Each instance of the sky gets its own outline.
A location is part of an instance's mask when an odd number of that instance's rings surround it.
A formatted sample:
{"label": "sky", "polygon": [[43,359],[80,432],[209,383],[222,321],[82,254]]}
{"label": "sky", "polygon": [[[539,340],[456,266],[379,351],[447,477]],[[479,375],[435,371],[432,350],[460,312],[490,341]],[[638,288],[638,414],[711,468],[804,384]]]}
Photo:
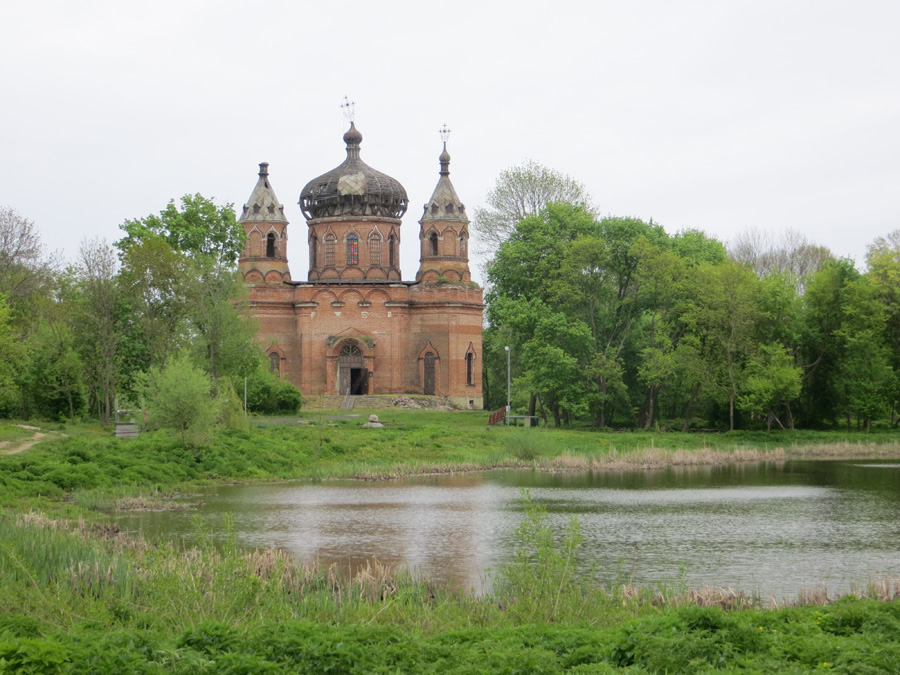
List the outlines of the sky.
{"label": "sky", "polygon": [[195,0],[31,0],[0,3],[0,91],[0,204],[35,222],[46,246],[73,261],[83,239],[118,240],[122,221],[160,212],[170,200],[195,192],[241,209],[255,187],[259,162],[269,162],[270,181],[290,220],[288,254],[294,279],[305,279],[308,265],[305,221],[296,203],[305,184],[345,160],[343,98],[354,100],[363,161],[402,182],[411,200],[402,229],[401,264],[404,278],[412,278],[418,266],[418,218],[438,179],[441,125],[450,127],[451,178],[470,215],[482,203],[501,171],[531,159],[584,183],[599,214],[653,219],[671,233],[696,228],[726,242],[752,227],[777,236],[788,228],[861,264],[870,241],[900,227],[900,4],[892,0],[605,0],[408,2]]}

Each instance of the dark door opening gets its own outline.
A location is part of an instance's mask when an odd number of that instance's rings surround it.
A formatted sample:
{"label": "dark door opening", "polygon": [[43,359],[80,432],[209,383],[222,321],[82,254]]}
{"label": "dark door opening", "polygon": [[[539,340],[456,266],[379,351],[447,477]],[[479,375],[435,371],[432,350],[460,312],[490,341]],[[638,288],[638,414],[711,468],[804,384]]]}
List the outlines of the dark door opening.
{"label": "dark door opening", "polygon": [[363,395],[367,394],[368,372],[365,368],[350,368],[350,395]]}
{"label": "dark door opening", "polygon": [[356,345],[345,345],[341,350],[339,357],[338,384],[340,395],[359,395],[367,392],[367,369],[363,368],[364,363],[361,350]]}

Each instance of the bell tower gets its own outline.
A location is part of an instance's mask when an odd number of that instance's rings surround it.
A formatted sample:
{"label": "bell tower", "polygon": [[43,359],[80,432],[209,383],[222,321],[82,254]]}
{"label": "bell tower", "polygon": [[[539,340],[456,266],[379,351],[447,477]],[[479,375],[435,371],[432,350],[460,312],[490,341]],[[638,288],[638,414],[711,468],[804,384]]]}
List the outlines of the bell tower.
{"label": "bell tower", "polygon": [[439,158],[440,166],[440,178],[429,201],[425,204],[423,216],[420,220],[420,266],[416,276],[417,281],[432,283],[439,281],[466,282],[471,280],[468,259],[469,220],[465,212],[465,207],[460,200],[449,178],[450,155],[447,150],[447,142],[450,131],[444,124],[440,132],[443,143],[443,150]]}
{"label": "bell tower", "polygon": [[259,164],[259,176],[258,181],[248,201],[244,206],[239,221],[243,227],[247,239],[239,260],[239,271],[246,283],[280,283],[291,279],[286,252],[287,248],[287,228],[288,222],[284,214],[284,207],[278,200],[270,184],[268,170],[268,163],[264,162]]}

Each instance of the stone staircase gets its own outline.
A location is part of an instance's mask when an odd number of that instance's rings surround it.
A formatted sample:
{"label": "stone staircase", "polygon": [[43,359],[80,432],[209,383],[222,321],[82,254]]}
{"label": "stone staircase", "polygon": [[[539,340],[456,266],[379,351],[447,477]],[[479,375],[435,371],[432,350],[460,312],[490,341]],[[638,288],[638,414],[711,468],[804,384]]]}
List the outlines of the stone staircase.
{"label": "stone staircase", "polygon": [[[371,395],[346,396],[342,395],[311,396],[304,399],[302,411],[329,410],[379,410],[397,408],[415,408],[445,410],[450,408],[445,397],[410,394],[375,394]],[[399,405],[395,405],[399,401]]]}
{"label": "stone staircase", "polygon": [[360,395],[358,396],[347,397],[352,399],[351,408],[367,410],[376,409],[386,409],[393,408],[393,401],[398,397],[395,395]]}
{"label": "stone staircase", "polygon": [[315,410],[339,410],[345,400],[345,396],[341,395],[329,395],[325,396],[314,396],[304,397],[301,414],[302,411]]}

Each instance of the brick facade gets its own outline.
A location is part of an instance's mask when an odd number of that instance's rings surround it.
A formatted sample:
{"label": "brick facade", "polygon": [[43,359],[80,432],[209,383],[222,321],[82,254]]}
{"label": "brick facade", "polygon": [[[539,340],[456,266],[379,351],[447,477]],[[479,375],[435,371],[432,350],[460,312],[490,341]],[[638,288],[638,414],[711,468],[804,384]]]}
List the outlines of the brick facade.
{"label": "brick facade", "polygon": [[400,280],[399,246],[402,215],[406,208],[406,192],[399,183],[363,164],[358,155],[362,137],[352,124],[346,135],[348,158],[340,167],[310,182],[300,195],[308,226],[309,266],[306,282],[292,281],[286,253],[288,223],[268,179],[268,164],[260,164],[259,180],[239,219],[249,237],[239,264],[260,329],[258,338],[269,355],[272,366],[310,398],[320,394],[431,394],[449,397],[455,407],[481,409],[483,404],[481,379],[483,291],[472,282],[468,266],[468,220],[449,179],[449,156],[444,145],[439,182],[420,222],[421,265],[414,281]]}

